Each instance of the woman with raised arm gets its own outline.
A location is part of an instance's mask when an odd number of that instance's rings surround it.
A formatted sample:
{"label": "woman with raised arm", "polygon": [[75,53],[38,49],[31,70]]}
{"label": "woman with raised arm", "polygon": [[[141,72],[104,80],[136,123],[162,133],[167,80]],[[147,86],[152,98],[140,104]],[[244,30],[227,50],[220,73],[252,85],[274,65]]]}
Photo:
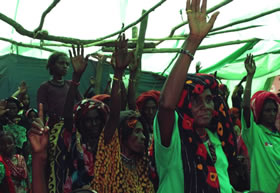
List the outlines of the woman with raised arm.
{"label": "woman with raised arm", "polygon": [[245,61],[245,67],[247,72],[247,76],[244,97],[243,109],[241,117],[242,131],[242,137],[248,149],[251,164],[250,183],[250,190],[253,191],[259,190],[268,193],[276,192],[277,186],[280,182],[280,166],[279,162],[280,158],[280,134],[275,125],[278,108],[280,102],[278,96],[271,92],[265,91],[259,91],[254,94],[250,100],[251,92],[252,82],[256,69],[255,63],[252,55],[248,55]]}
{"label": "woman with raised arm", "polygon": [[187,193],[220,192],[225,193],[234,192],[233,188],[230,183],[228,172],[228,167],[231,161],[235,159],[236,149],[235,139],[227,107],[222,99],[218,94],[218,82],[212,75],[200,74],[188,74],[188,69],[196,51],[201,42],[212,28],[217,17],[218,13],[214,13],[207,23],[206,6],[208,0],[203,0],[200,8],[200,0],[187,0],[186,12],[188,17],[190,32],[179,57],[166,81],[161,94],[158,113],[155,118],[154,129],[154,139],[156,168],[159,176],[159,184],[158,193],[170,192]]}
{"label": "woman with raised arm", "polygon": [[142,119],[135,111],[123,112],[120,119],[120,111],[121,107],[120,103],[121,97],[120,91],[116,90],[114,84],[120,84],[123,72],[130,62],[132,58],[132,53],[127,53],[127,41],[124,35],[122,35],[117,43],[115,51],[113,55],[115,58],[116,64],[113,66],[114,70],[113,86],[112,93],[117,93],[117,95],[112,96],[112,103],[114,99],[118,103],[110,108],[112,117],[116,117],[120,124],[114,125],[111,128],[105,127],[100,137],[96,158],[95,169],[94,167],[95,176],[92,182],[92,188],[96,190],[99,193],[103,193],[112,192],[116,193],[127,192],[147,192],[151,193],[154,192],[152,183],[149,179],[148,170],[147,147],[149,138],[148,135],[148,131]]}
{"label": "woman with raised arm", "polygon": [[[75,98],[80,79],[87,65],[87,57],[83,58],[83,47],[78,46],[77,50],[73,47],[74,58],[70,52],[70,55],[74,71],[64,107],[64,122],[56,124],[50,133],[50,137],[47,129],[41,129],[46,127],[43,123],[43,109],[39,109],[40,119],[33,123],[33,127],[29,133],[29,140],[30,140],[35,158],[33,162],[33,173],[35,177],[33,184],[33,192],[70,192],[72,189],[81,188],[89,184],[93,176],[94,159],[100,132],[106,123],[108,111],[108,107],[100,102],[89,100],[82,100],[74,107]],[[49,160],[49,180],[46,179],[47,175],[45,169]],[[49,142],[50,144],[49,155],[47,155],[47,149]],[[68,176],[65,175],[67,170]],[[45,143],[40,143],[42,141]]]}

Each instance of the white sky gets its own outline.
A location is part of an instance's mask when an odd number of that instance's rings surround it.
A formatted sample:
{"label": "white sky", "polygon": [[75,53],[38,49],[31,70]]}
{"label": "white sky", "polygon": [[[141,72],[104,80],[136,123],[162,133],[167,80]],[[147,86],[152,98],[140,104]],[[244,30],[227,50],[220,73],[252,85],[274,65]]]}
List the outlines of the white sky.
{"label": "white sky", "polygon": [[[61,0],[58,4],[46,17],[43,29],[48,31],[51,35],[71,37],[85,39],[95,39],[112,33],[120,29],[122,22],[127,25],[137,20],[141,15],[143,9],[148,10],[160,0],[143,0],[139,1],[133,0],[104,0],[100,1],[86,0]],[[263,53],[270,49],[274,50],[279,48],[279,44],[269,40],[280,40],[280,13],[278,12],[267,16],[241,25],[233,26],[233,28],[254,25],[264,25],[264,27],[243,31],[213,36],[204,40],[202,44],[205,45],[229,41],[249,39],[255,37],[264,39],[268,41],[261,42],[259,47],[254,47],[254,52],[259,53]],[[172,28],[187,18],[184,12],[186,0],[168,0],[149,15],[148,26],[146,34],[146,38],[159,38],[166,37]],[[2,4],[0,8],[0,12],[14,19],[25,28],[29,30],[34,30],[39,24],[42,12],[51,4],[52,0],[9,0]],[[280,7],[280,0],[235,0],[220,9],[220,14],[216,22],[215,27],[221,26],[233,21],[243,18],[253,16],[262,12]],[[195,57],[194,63],[201,61],[203,68],[216,63],[242,46],[242,45],[226,46],[221,48],[198,51]],[[143,70],[146,71],[162,72],[175,54],[144,54],[142,64]],[[0,36],[21,42],[38,44],[38,40],[33,40],[28,37],[24,37],[16,32],[8,25],[0,20]],[[18,50],[21,55],[43,58],[47,58],[51,53],[34,49],[19,48]],[[1,56],[11,52],[11,44],[1,41],[0,50]],[[177,41],[168,41],[158,46],[164,48],[173,47]],[[209,8],[223,1],[221,0],[208,0],[208,8]],[[86,52],[90,53],[99,49],[99,47],[87,48]],[[175,33],[179,34],[183,31],[188,31],[188,27],[184,26]],[[126,33],[127,37],[132,37],[130,28]],[[180,10],[183,10],[183,16],[180,15]],[[194,64],[190,70],[194,72]],[[18,3],[17,15],[15,12]],[[14,48],[13,54],[16,49]],[[62,50],[67,51],[67,49]]]}

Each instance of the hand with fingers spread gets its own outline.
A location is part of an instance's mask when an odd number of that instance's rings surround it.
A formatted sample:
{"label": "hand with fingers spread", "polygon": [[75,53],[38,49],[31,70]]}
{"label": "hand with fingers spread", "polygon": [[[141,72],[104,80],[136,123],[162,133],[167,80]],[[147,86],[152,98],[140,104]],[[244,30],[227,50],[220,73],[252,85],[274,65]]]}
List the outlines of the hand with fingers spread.
{"label": "hand with fingers spread", "polygon": [[127,41],[129,40],[125,39],[125,34],[121,34],[118,40],[116,41],[115,46],[115,50],[113,54],[114,61],[112,64],[114,70],[122,73],[131,62],[133,57],[133,53],[132,52],[128,52],[127,43]]}
{"label": "hand with fingers spread", "polygon": [[18,90],[19,88],[19,94],[23,94],[27,92],[27,86],[25,81],[22,81],[20,84]]}
{"label": "hand with fingers spread", "polygon": [[207,0],[203,0],[200,8],[200,0],[187,0],[186,13],[187,13],[190,31],[190,36],[193,37],[197,38],[202,40],[208,33],[212,28],[217,17],[219,13],[220,12],[215,12],[211,17],[209,21],[207,21],[206,6],[207,8]]}
{"label": "hand with fingers spread", "polygon": [[47,148],[49,139],[49,135],[48,130],[49,132],[49,128],[46,123],[45,125],[43,122],[43,105],[44,104],[40,103],[39,108],[39,118],[38,118],[32,123],[32,127],[29,131],[28,133],[28,137],[32,147],[33,155],[35,154],[38,155],[42,156],[43,159],[46,159],[47,153]]}
{"label": "hand with fingers spread", "polygon": [[245,67],[248,75],[254,75],[255,73],[256,67],[255,62],[253,58],[253,55],[252,54],[248,54],[245,61]]}
{"label": "hand with fingers spread", "polygon": [[[73,68],[75,74],[79,76],[79,79],[85,70],[87,66],[88,62],[89,55],[86,56],[86,58],[84,58],[84,49],[83,45],[77,45],[77,47],[76,51],[74,45],[72,45],[72,52],[69,49],[69,53]],[[73,54],[71,53],[73,52]]]}

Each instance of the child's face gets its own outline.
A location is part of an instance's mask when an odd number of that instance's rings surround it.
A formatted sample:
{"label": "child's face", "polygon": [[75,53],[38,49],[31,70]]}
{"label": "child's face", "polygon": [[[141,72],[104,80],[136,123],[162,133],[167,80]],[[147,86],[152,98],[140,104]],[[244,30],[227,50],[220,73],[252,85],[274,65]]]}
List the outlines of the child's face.
{"label": "child's face", "polygon": [[69,59],[65,56],[60,56],[56,62],[55,63],[54,68],[53,66],[54,70],[54,73],[57,75],[64,76],[66,75],[69,68]]}
{"label": "child's face", "polygon": [[9,157],[14,154],[15,148],[15,146],[13,137],[9,135],[6,135],[2,137],[1,140],[0,153],[5,157]]}

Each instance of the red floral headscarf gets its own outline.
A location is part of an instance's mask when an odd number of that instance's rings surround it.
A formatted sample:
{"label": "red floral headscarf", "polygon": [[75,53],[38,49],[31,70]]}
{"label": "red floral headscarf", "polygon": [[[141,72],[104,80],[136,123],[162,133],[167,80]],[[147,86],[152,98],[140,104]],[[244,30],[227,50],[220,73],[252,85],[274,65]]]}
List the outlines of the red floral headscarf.
{"label": "red floral headscarf", "polygon": [[251,108],[253,112],[255,122],[259,124],[261,112],[263,108],[264,101],[267,99],[271,99],[274,100],[279,106],[280,101],[278,96],[275,94],[271,92],[265,91],[258,91],[252,96],[251,101]]}

